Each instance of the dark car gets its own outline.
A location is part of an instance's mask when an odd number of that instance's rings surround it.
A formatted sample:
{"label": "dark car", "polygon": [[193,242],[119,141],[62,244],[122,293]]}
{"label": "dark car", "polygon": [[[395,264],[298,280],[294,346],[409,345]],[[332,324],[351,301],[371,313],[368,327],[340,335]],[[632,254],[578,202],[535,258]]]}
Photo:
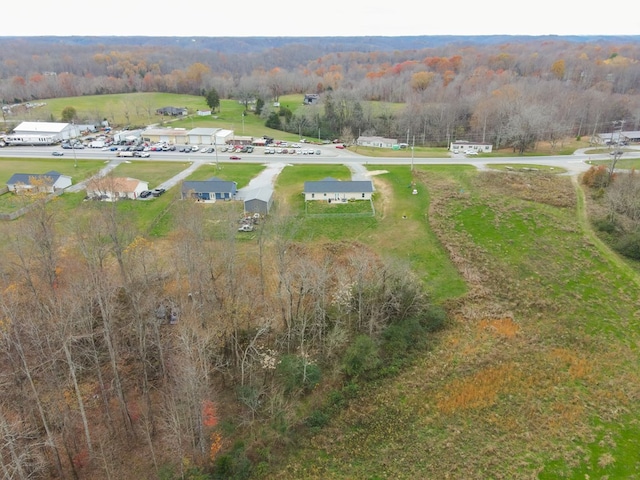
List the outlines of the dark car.
{"label": "dark car", "polygon": [[241,160],[241,157],[234,155],[233,155],[229,157],[231,161],[232,160]]}
{"label": "dark car", "polygon": [[148,190],[145,190],[140,193],[139,197],[144,199],[150,197],[152,194],[152,192]]}
{"label": "dark car", "polygon": [[151,192],[154,197],[158,197],[164,193],[165,193],[166,190],[163,188],[156,188]]}

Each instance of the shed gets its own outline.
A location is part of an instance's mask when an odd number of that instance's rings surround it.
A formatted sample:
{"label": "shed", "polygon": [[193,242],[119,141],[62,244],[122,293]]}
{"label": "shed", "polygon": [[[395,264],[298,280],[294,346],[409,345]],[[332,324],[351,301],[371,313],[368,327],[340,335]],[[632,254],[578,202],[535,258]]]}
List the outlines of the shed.
{"label": "shed", "polygon": [[264,187],[245,192],[244,201],[244,210],[245,214],[250,213],[258,213],[263,216],[268,214],[272,206],[274,193],[272,188]]}

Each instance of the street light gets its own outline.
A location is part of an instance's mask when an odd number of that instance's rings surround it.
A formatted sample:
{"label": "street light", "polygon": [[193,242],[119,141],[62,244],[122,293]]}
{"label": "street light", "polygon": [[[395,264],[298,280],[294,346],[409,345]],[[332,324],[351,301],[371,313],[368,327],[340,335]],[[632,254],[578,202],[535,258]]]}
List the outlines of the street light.
{"label": "street light", "polygon": [[243,111],[242,116],[242,131],[243,135],[245,134],[244,125],[244,120],[245,114]]}

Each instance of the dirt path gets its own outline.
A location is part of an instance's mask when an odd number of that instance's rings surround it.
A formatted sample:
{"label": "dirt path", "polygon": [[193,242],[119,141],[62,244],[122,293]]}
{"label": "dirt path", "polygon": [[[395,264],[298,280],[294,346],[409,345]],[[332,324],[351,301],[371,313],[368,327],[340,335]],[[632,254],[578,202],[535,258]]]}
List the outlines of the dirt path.
{"label": "dirt path", "polygon": [[574,175],[572,178],[576,193],[577,205],[577,216],[583,231],[585,235],[589,240],[598,250],[604,258],[608,260],[611,264],[615,266],[634,282],[640,289],[640,275],[632,268],[615,252],[610,249],[597,235],[592,228],[587,213],[585,193],[581,185],[579,184],[578,177]]}

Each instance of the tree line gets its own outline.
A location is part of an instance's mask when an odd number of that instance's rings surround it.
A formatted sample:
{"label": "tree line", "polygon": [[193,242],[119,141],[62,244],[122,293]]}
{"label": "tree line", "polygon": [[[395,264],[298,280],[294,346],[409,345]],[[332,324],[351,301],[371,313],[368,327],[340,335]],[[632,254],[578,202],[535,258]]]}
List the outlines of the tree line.
{"label": "tree line", "polygon": [[[308,53],[299,45],[278,46],[262,53],[234,54],[197,48],[157,47],[122,47],[111,50],[106,45],[78,48],[72,55],[20,56],[21,50],[3,52],[0,67],[0,96],[5,104],[55,97],[144,91],[185,93],[203,95],[215,88],[220,98],[233,98],[246,104],[259,100],[267,107],[258,112],[267,122],[286,131],[320,135],[324,138],[352,139],[359,135],[380,135],[419,145],[446,145],[454,139],[493,143],[497,148],[509,146],[522,153],[542,140],[557,146],[567,136],[581,137],[610,131],[614,122],[624,121],[629,130],[640,130],[640,112],[637,86],[640,82],[640,48],[636,38],[578,42],[560,38],[493,44],[454,44],[400,51],[344,51],[319,54],[316,49]],[[295,115],[288,115],[286,108],[271,107],[283,94],[320,93],[322,104],[298,110]]]}
{"label": "tree line", "polygon": [[[296,403],[326,377],[340,385],[352,385],[398,367],[408,353],[445,320],[443,314],[432,306],[421,284],[403,266],[386,261],[361,244],[347,242],[314,247],[294,241],[295,227],[284,217],[263,222],[254,246],[236,245],[236,221],[224,217],[217,232],[209,231],[203,208],[190,202],[178,202],[169,240],[155,243],[143,237],[114,204],[90,204],[86,213],[64,223],[53,206],[34,194],[35,207],[18,223],[5,228],[0,285],[0,371],[3,392],[0,404],[0,467],[5,478],[206,478],[192,475],[208,473],[209,478],[247,478],[260,462],[259,449],[249,441],[262,425],[274,422],[279,435],[290,435],[307,420],[296,415]],[[238,439],[248,442],[242,449],[235,444]],[[311,424],[317,425],[323,415],[317,414]]]}

